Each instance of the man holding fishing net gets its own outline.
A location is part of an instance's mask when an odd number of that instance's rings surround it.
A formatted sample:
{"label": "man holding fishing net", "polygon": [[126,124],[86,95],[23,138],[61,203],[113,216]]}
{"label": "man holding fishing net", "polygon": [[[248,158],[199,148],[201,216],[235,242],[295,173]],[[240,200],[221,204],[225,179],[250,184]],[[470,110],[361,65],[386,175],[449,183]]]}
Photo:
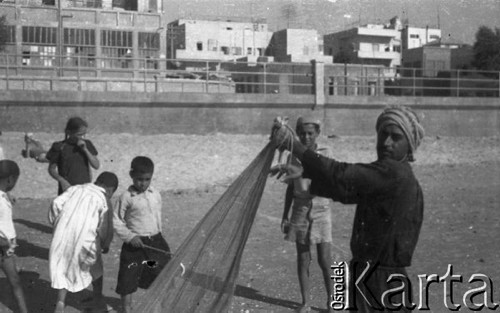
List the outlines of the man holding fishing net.
{"label": "man holding fishing net", "polygon": [[335,201],[347,204],[357,204],[351,240],[352,259],[350,265],[349,302],[348,307],[363,312],[390,312],[396,310],[409,313],[412,307],[411,298],[411,286],[400,282],[409,279],[405,268],[411,265],[412,256],[417,243],[423,218],[423,196],[422,191],[409,163],[414,161],[414,154],[424,136],[424,131],[416,114],[408,108],[400,106],[386,108],[379,116],[376,123],[377,139],[377,161],[368,164],[359,163],[353,164],[340,162],[320,155],[302,145],[290,127],[278,118],[273,129],[272,141],[281,149],[289,149],[301,162],[302,168],[291,164],[281,166],[288,178],[303,177],[311,179],[311,193],[319,196],[331,198]]}

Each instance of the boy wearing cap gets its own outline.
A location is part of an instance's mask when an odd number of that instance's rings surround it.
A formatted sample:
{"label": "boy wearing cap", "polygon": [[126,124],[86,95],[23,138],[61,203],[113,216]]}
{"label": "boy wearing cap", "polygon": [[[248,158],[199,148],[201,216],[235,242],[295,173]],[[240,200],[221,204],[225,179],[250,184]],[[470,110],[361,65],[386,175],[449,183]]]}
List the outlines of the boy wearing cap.
{"label": "boy wearing cap", "polygon": [[[286,191],[284,208],[281,226],[282,231],[285,235],[285,240],[295,242],[297,253],[297,270],[302,300],[301,305],[296,312],[305,312],[310,311],[309,301],[310,295],[309,268],[311,261],[311,246],[315,244],[317,251],[318,263],[321,269],[328,300],[331,294],[331,280],[330,275],[332,231],[330,200],[326,198],[318,197],[311,194],[309,189],[311,180],[302,177],[289,180]],[[330,149],[319,146],[316,142],[321,130],[320,120],[312,115],[306,115],[297,119],[296,132],[301,144],[315,152],[326,157],[332,157]],[[290,155],[290,164],[301,168],[301,163],[297,157]],[[291,216],[289,217],[291,207]]]}

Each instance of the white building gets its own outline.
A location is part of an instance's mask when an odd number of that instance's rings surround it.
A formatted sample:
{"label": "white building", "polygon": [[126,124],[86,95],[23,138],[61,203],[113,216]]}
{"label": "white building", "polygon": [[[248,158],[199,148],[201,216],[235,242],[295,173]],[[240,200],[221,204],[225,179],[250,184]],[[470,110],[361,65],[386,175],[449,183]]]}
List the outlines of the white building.
{"label": "white building", "polygon": [[395,67],[400,65],[401,59],[401,33],[397,28],[384,25],[372,24],[360,26],[339,32],[325,35],[324,39],[325,53],[334,57],[334,62],[342,62],[362,64],[379,65],[390,67]]}
{"label": "white building", "polygon": [[402,46],[403,50],[418,48],[428,44],[434,41],[439,41],[441,38],[441,30],[433,28],[425,27],[427,28],[422,28],[407,26],[402,29],[401,34]]}
{"label": "white building", "polygon": [[167,58],[209,60],[234,60],[246,57],[250,58],[255,57],[264,56],[269,43],[272,37],[272,32],[268,31],[268,24],[261,22],[245,22],[180,19],[168,24],[167,45]]}
{"label": "white building", "polygon": [[269,54],[273,56],[276,62],[299,62],[306,63],[312,60],[321,61],[325,63],[332,63],[334,59],[330,56],[325,56],[323,39],[316,30],[308,29],[284,29],[274,33],[269,48]]}

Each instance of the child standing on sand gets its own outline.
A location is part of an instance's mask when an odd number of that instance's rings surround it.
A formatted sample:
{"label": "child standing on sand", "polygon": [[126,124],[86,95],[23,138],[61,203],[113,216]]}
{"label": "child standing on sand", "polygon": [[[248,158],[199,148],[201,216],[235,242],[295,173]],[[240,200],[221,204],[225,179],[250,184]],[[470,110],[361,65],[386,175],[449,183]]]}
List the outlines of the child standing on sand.
{"label": "child standing on sand", "polygon": [[112,213],[109,200],[118,187],[118,180],[115,174],[103,171],[93,183],[72,186],[54,200],[49,213],[49,221],[55,227],[49,253],[49,258],[51,286],[59,291],[55,312],[59,313],[64,312],[65,302],[67,292],[78,292],[86,288],[92,283],[94,296],[93,301],[95,305],[106,306],[103,300],[102,290],[103,286],[103,267],[101,253],[107,253],[113,236]]}
{"label": "child standing on sand", "polygon": [[120,262],[116,292],[121,295],[123,309],[124,313],[132,313],[132,295],[138,287],[147,289],[170,259],[170,248],[161,233],[162,229],[162,202],[160,193],[153,189],[150,185],[154,170],[154,165],[151,159],[139,155],[132,160],[130,173],[133,183],[119,198],[114,207],[113,224],[116,233],[123,241],[120,256]]}
{"label": "child standing on sand", "polygon": [[8,160],[0,160],[0,267],[4,272],[12,288],[19,312],[24,313],[28,312],[23,290],[18,273],[16,269],[15,257],[14,253],[17,246],[16,241],[16,234],[12,218],[12,204],[8,197],[7,192],[11,191],[16,185],[20,172],[18,165],[14,161]]}
{"label": "child standing on sand", "polygon": [[[297,267],[302,303],[297,312],[310,312],[309,300],[310,296],[309,267],[311,260],[311,245],[315,245],[317,250],[318,263],[321,269],[326,289],[328,304],[331,293],[331,285],[330,272],[332,235],[331,210],[328,199],[314,196],[310,193],[310,179],[299,177],[289,181],[286,191],[284,208],[281,226],[282,232],[286,233],[285,240],[295,242],[297,253]],[[303,145],[319,154],[331,157],[331,151],[327,148],[318,146],[316,140],[320,133],[320,120],[312,116],[298,117],[296,128],[297,135]],[[291,155],[291,165],[300,166],[300,161],[295,157]],[[271,170],[271,174],[276,174],[280,167],[275,167]],[[290,207],[293,210],[289,219]]]}
{"label": "child standing on sand", "polygon": [[50,149],[45,156],[49,163],[48,171],[51,177],[58,181],[59,186],[58,193],[59,195],[69,187],[78,184],[90,183],[92,178],[90,166],[95,169],[99,168],[100,164],[97,156],[98,152],[90,140],[85,139],[88,127],[88,123],[79,117],[72,117],[67,122],[65,130],[65,140],[53,143]]}

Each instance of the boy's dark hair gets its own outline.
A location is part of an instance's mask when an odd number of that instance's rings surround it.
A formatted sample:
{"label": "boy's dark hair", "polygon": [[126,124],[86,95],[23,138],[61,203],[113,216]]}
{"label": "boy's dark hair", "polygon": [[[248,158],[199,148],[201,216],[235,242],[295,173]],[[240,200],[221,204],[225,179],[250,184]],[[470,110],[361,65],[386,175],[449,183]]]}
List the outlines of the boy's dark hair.
{"label": "boy's dark hair", "polygon": [[132,160],[131,165],[131,171],[130,169],[131,174],[140,174],[153,173],[154,171],[154,165],[153,161],[149,158],[144,156],[137,156]]}
{"label": "boy's dark hair", "polygon": [[79,117],[72,117],[68,119],[65,130],[66,133],[74,133],[78,131],[81,127],[88,127],[88,125],[86,121]]}
{"label": "boy's dark hair", "polygon": [[116,190],[118,186],[118,179],[116,175],[114,173],[110,172],[102,172],[97,178],[95,182],[96,185],[98,185],[115,188],[113,189]]}
{"label": "boy's dark hair", "polygon": [[16,176],[17,178],[20,174],[20,170],[19,167],[15,161],[5,159],[4,160],[0,160],[0,179],[2,179],[7,178],[11,176]]}

